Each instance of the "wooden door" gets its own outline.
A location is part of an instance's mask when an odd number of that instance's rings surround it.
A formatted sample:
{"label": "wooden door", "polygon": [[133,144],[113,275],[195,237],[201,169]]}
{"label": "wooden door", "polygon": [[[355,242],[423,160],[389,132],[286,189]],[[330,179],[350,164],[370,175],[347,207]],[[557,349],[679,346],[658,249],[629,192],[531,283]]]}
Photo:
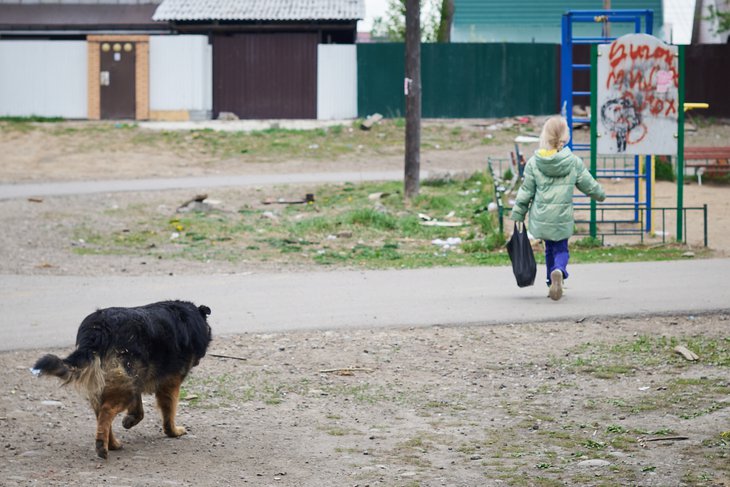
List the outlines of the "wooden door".
{"label": "wooden door", "polygon": [[135,44],[131,42],[116,41],[112,42],[106,41],[100,43],[100,114],[102,119],[135,119],[136,112],[135,97]]}
{"label": "wooden door", "polygon": [[284,118],[303,119],[314,119],[317,115],[317,35],[313,33],[247,33],[243,34],[215,35],[213,45],[213,102],[214,118],[222,112],[232,112],[242,119]]}

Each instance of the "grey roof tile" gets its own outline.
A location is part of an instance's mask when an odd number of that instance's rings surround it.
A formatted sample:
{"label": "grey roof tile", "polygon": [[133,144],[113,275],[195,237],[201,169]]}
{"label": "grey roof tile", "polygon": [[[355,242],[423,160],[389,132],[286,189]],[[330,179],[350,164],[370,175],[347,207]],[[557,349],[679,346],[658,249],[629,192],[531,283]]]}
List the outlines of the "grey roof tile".
{"label": "grey roof tile", "polygon": [[354,20],[364,18],[364,0],[163,0],[153,16],[154,21],[197,21],[210,20],[275,21],[324,20]]}

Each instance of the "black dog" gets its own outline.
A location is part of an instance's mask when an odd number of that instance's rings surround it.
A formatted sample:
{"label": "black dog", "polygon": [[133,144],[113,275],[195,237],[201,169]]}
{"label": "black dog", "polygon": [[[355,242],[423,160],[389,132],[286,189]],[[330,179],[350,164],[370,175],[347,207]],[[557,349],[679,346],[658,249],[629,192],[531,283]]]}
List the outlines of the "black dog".
{"label": "black dog", "polygon": [[34,366],[34,372],[56,376],[76,386],[87,395],[97,417],[96,452],[101,458],[107,458],[109,449],[118,449],[122,446],[112,433],[112,422],[118,413],[127,410],[122,425],[128,429],[139,423],[144,417],[141,393],[154,393],[162,414],[164,433],[171,438],[185,434],[185,429],[174,425],[180,385],[192,367],[196,366],[205,354],[212,337],[207,317],[211,312],[209,308],[182,301],[165,301],[134,308],[117,307],[98,310],[84,319],[78,330],[75,351],[65,359],[49,354],[39,359]]}

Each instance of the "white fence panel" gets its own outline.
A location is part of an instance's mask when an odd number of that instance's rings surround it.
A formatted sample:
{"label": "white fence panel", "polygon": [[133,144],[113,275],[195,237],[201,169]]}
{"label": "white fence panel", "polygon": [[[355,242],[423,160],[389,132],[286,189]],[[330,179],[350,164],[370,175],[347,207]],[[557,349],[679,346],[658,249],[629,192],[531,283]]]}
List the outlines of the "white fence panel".
{"label": "white fence panel", "polygon": [[175,110],[208,111],[212,109],[212,47],[208,43],[207,36],[195,35],[182,35],[178,36],[150,36],[150,110]]}
{"label": "white fence panel", "polygon": [[85,41],[0,41],[0,116],[34,116],[71,118],[87,118],[87,45]]}
{"label": "white fence panel", "polygon": [[321,120],[336,119],[349,119],[357,117],[357,54],[355,45],[319,44],[318,49],[317,113],[317,118]]}

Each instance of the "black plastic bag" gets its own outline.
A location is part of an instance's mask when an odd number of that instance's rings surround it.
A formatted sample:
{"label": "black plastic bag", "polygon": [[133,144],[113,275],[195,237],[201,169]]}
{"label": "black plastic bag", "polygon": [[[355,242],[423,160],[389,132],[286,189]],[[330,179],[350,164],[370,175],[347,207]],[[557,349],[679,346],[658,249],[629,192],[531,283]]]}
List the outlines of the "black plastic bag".
{"label": "black plastic bag", "polygon": [[510,239],[507,243],[507,248],[512,264],[512,269],[519,287],[525,287],[533,285],[536,277],[537,270],[536,263],[531,245],[528,237],[526,225],[522,224],[522,230],[520,231],[515,221],[514,231]]}

